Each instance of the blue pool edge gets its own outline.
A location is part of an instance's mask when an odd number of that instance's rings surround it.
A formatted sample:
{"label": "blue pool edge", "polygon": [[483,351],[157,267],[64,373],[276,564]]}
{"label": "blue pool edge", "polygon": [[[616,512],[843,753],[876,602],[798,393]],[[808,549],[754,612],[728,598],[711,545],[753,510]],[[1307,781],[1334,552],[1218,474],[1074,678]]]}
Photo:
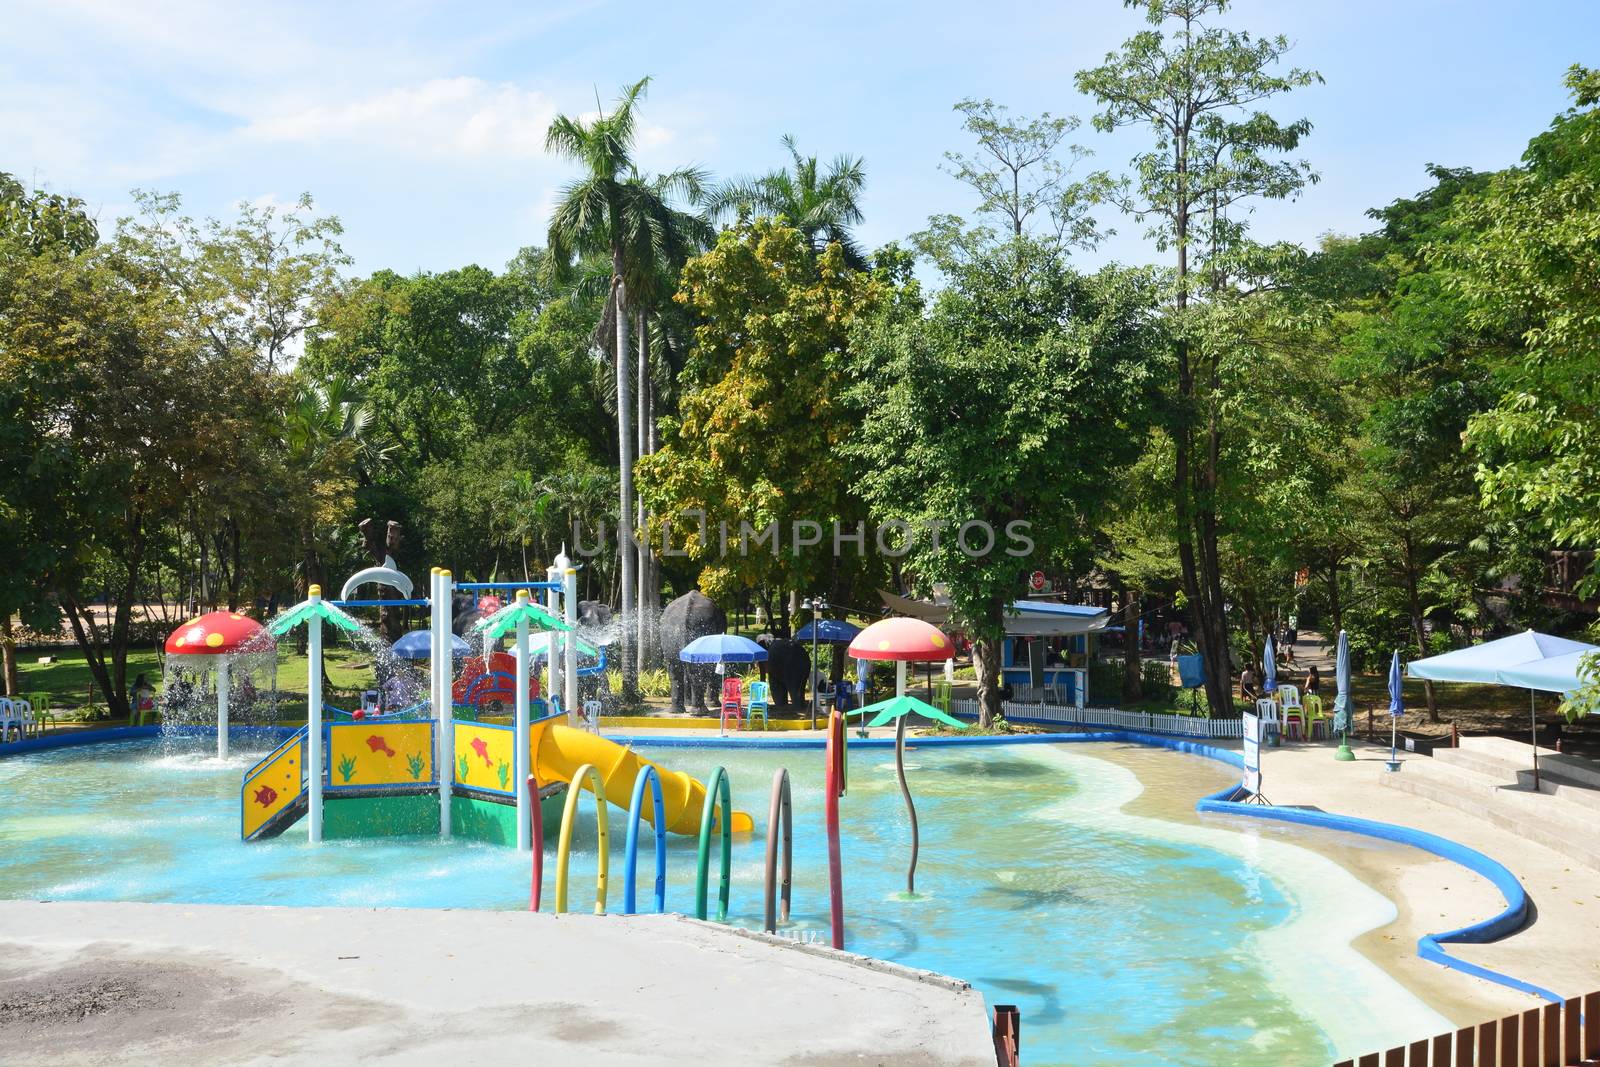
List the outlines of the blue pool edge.
{"label": "blue pool edge", "polygon": [[[1442,933],[1425,933],[1417,942],[1417,956],[1426,961],[1559,1004],[1566,1000],[1554,992],[1497,971],[1448,955],[1443,945],[1489,943],[1518,932],[1527,924],[1531,903],[1522,884],[1509,869],[1486,854],[1433,833],[1402,826],[1304,808],[1282,808],[1236,801],[1240,786],[1232,786],[1199,799],[1196,812],[1257,818],[1351,833],[1417,848],[1463,867],[1489,880],[1501,895],[1506,907],[1490,919]],[[1086,732],[964,737],[956,736],[918,737],[916,747],[974,747],[997,745],[1123,742],[1202,756],[1243,769],[1241,753],[1186,739],[1138,731],[1112,729]],[[605,736],[616,743],[661,748],[701,748],[820,749],[827,743],[821,738],[741,737],[688,737],[618,734]],[[66,732],[0,744],[0,758],[89,744],[158,738],[161,726],[137,726]],[[230,734],[278,741],[294,732],[294,728],[274,726],[234,726]],[[893,738],[852,738],[850,747],[893,748]],[[215,726],[178,727],[180,735],[215,736]]]}

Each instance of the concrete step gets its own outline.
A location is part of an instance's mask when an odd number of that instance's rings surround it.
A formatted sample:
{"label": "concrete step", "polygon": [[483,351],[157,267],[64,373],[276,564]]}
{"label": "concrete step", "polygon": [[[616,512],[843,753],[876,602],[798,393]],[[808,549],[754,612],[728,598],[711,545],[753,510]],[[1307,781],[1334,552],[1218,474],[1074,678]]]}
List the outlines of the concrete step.
{"label": "concrete step", "polygon": [[1420,796],[1471,814],[1522,839],[1540,844],[1574,861],[1600,872],[1600,835],[1595,834],[1595,811],[1558,798],[1505,787],[1477,772],[1426,759],[1407,760],[1401,772],[1379,774],[1381,785]]}
{"label": "concrete step", "polygon": [[[1437,763],[1479,774],[1503,787],[1534,792],[1534,777],[1531,762],[1531,746],[1521,746],[1521,754],[1513,753],[1509,758],[1498,749],[1473,747],[1434,750],[1433,758]],[[1591,784],[1594,773],[1585,761],[1555,753],[1545,755],[1541,749],[1538,791],[1583,807],[1600,811],[1600,783]]]}
{"label": "concrete step", "polygon": [[[1600,762],[1540,746],[1538,752],[1541,775],[1549,773],[1578,785],[1600,789]],[[1501,760],[1512,766],[1531,772],[1533,748],[1530,744],[1501,737],[1462,737],[1460,749],[1454,751],[1468,752]]]}

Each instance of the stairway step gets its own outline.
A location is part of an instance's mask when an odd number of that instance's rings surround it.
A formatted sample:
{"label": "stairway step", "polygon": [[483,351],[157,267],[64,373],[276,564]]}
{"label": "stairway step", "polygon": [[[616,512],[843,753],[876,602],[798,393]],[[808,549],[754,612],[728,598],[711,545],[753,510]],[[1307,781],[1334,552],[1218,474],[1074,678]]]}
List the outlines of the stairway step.
{"label": "stairway step", "polygon": [[[1567,753],[1559,752],[1541,745],[1538,750],[1541,773],[1550,772],[1577,784],[1600,788],[1600,762]],[[1490,736],[1475,736],[1461,738],[1461,748],[1449,751],[1473,753],[1480,756],[1501,760],[1512,766],[1531,769],[1533,752],[1531,745],[1506,738]]]}
{"label": "stairway step", "polygon": [[[1586,807],[1600,810],[1600,782],[1591,782],[1589,769],[1583,761],[1557,754],[1540,757],[1538,791]],[[1461,748],[1435,750],[1434,759],[1436,764],[1479,775],[1504,787],[1532,792],[1534,778],[1531,764],[1520,764],[1477,749]],[[1523,746],[1523,751],[1531,756],[1529,746]]]}
{"label": "stairway step", "polygon": [[1424,760],[1410,760],[1401,772],[1379,775],[1380,784],[1429,799],[1469,813],[1524,840],[1532,841],[1596,870],[1600,870],[1600,840],[1594,833],[1594,812],[1556,798],[1497,786],[1476,773]]}

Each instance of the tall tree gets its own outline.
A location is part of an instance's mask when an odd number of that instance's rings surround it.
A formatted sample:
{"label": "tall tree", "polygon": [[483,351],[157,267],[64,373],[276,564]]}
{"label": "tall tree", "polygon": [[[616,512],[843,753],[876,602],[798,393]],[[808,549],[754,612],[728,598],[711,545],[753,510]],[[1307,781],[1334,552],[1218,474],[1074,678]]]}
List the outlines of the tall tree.
{"label": "tall tree", "polygon": [[1174,444],[1173,493],[1178,551],[1195,634],[1205,662],[1208,700],[1213,707],[1230,707],[1231,670],[1223,592],[1218,505],[1223,410],[1231,395],[1220,369],[1228,338],[1213,334],[1210,343],[1198,343],[1191,308],[1197,300],[1214,304],[1240,297],[1236,273],[1248,248],[1238,206],[1251,199],[1292,197],[1312,176],[1304,161],[1274,160],[1273,154],[1294,151],[1310,128],[1306,120],[1282,124],[1256,106],[1272,97],[1321,79],[1314,72],[1298,69],[1275,72],[1290,46],[1283,36],[1260,39],[1207,22],[1228,9],[1227,0],[1125,0],[1126,5],[1141,9],[1151,27],[1136,34],[1100,66],[1078,72],[1075,84],[1103,106],[1093,122],[1102,131],[1138,125],[1152,134],[1152,147],[1132,160],[1133,175],[1104,194],[1134,219],[1152,222],[1149,233],[1159,249],[1174,253],[1172,304],[1177,399],[1171,431]]}
{"label": "tall tree", "polygon": [[863,325],[852,340],[857,374],[850,396],[863,418],[844,450],[874,517],[917,524],[906,561],[925,580],[947,583],[956,622],[973,640],[982,725],[1000,713],[1000,649],[1008,606],[1024,590],[1022,576],[1036,566],[1087,558],[1097,515],[1114,491],[1112,473],[1132,460],[1145,436],[1161,362],[1159,330],[1152,314],[1155,287],[1147,273],[1110,268],[1088,278],[1069,270],[1057,249],[1026,240],[995,243],[985,255],[940,264],[950,282],[924,317],[915,306],[897,303]]}
{"label": "tall tree", "polygon": [[659,260],[663,246],[683,239],[667,197],[698,198],[704,180],[699,171],[682,168],[650,182],[638,180],[633,156],[637,122],[636,109],[648,86],[648,77],[625,88],[612,110],[587,121],[560,114],[552,123],[546,137],[546,149],[581,166],[584,173],[565,187],[550,221],[547,244],[553,269],[567,271],[575,256],[605,256],[610,262],[610,279],[607,312],[615,327],[616,408],[618,421],[620,596],[625,633],[622,665],[624,699],[637,700],[636,617],[637,565],[633,476],[636,448],[632,430],[631,319],[630,289]]}
{"label": "tall tree", "polygon": [[[1600,304],[1600,71],[1573,66],[1566,79],[1574,104],[1530,143],[1519,165],[1493,177],[1482,190],[1454,201],[1445,239],[1431,246],[1430,255],[1475,327],[1517,338],[1486,359],[1496,397],[1492,406],[1472,418],[1468,435],[1484,501],[1499,514],[1533,524],[1556,548],[1600,548],[1600,438],[1595,431],[1595,412],[1600,406],[1600,320],[1593,309]],[[1590,595],[1600,588],[1600,565],[1592,564],[1581,585]]]}
{"label": "tall tree", "polygon": [[847,265],[856,270],[866,270],[867,258],[850,231],[864,218],[859,204],[865,183],[865,166],[862,158],[840,155],[824,168],[816,155],[802,156],[792,135],[785,135],[781,142],[792,158],[789,166],[772,170],[759,177],[734,180],[716,190],[707,202],[710,216],[730,219],[741,214],[772,216],[804,234],[814,254],[820,254],[827,245],[839,244]]}

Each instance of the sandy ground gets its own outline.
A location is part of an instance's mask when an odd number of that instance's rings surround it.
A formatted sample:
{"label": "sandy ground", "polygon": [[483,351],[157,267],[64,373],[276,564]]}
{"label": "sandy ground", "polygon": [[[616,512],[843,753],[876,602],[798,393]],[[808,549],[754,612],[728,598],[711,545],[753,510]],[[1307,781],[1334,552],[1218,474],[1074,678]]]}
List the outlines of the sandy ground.
{"label": "sandy ground", "polygon": [[[1472,847],[1496,859],[1518,876],[1534,904],[1535,920],[1518,933],[1491,945],[1447,945],[1449,953],[1571,997],[1600,988],[1600,873],[1484,822],[1469,813],[1379,785],[1389,748],[1356,744],[1357,762],[1341,764],[1333,759],[1335,744],[1318,742],[1263,751],[1263,792],[1277,805],[1298,805],[1426,830]],[[1398,905],[1397,920],[1357,939],[1356,946],[1444,1016],[1461,1025],[1523,1010],[1542,1002],[1497,985],[1422,961],[1415,953],[1416,940],[1424,933],[1453,929],[1496,915],[1504,906],[1498,892],[1484,879],[1455,864],[1414,849],[1377,842],[1353,835],[1219,815],[1197,816],[1186,798],[1156,799],[1147,795],[1134,803],[1153,814],[1290,840],[1334,859]],[[1150,759],[1171,758],[1169,754],[1136,746],[1096,746],[1097,754],[1135,769]]]}
{"label": "sandy ground", "polygon": [[994,1063],[982,998],[961,982],[809,947],[800,948],[673,916],[607,917],[461,911],[264,908],[127,903],[8,902],[0,911],[0,1059],[10,1067],[92,1065],[450,1064],[526,1062],[634,1065],[739,1063],[815,1067],[849,1064],[944,1067]]}

